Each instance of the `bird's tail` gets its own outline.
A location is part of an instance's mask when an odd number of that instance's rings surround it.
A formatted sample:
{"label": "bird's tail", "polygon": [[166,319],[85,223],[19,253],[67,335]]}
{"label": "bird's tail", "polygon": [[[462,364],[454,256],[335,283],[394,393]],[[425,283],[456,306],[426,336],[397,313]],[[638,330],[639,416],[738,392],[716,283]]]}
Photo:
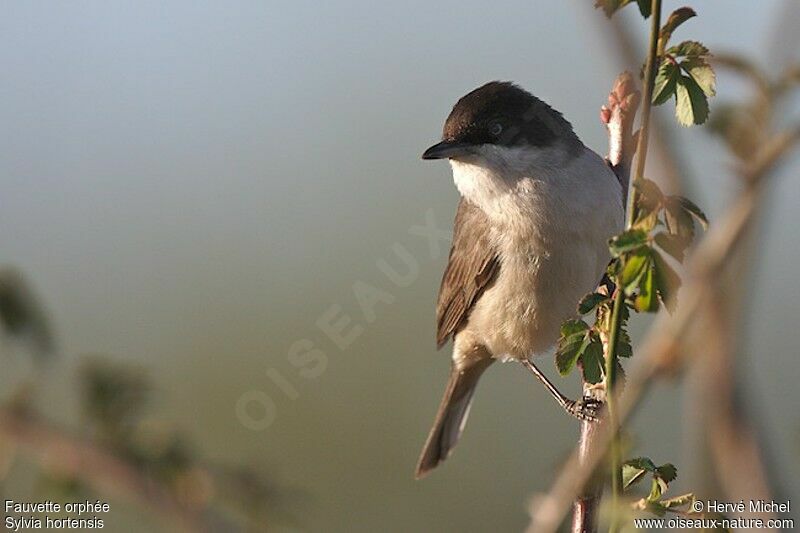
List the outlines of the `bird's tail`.
{"label": "bird's tail", "polygon": [[458,440],[462,432],[468,416],[473,395],[478,381],[484,370],[488,367],[488,363],[482,362],[463,369],[452,368],[445,393],[443,397],[432,428],[423,449],[416,468],[416,478],[420,479],[448,457]]}

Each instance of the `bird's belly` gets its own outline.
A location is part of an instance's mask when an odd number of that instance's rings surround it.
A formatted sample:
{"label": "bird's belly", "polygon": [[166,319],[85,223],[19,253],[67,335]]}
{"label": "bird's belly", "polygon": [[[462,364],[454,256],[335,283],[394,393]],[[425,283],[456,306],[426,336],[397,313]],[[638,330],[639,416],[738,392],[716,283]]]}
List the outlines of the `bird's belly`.
{"label": "bird's belly", "polygon": [[500,273],[491,288],[487,290],[477,304],[470,316],[467,328],[474,333],[495,357],[518,359],[544,353],[557,342],[562,321],[575,316],[577,304],[581,297],[595,288],[601,277],[607,261],[605,243],[574,242],[563,244],[545,253],[515,252],[504,254]]}

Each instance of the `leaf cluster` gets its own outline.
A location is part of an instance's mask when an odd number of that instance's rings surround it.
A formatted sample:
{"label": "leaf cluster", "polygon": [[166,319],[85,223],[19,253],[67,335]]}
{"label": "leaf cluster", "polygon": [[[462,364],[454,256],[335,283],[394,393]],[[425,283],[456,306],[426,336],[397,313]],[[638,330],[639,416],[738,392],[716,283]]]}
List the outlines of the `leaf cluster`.
{"label": "leaf cluster", "polygon": [[[704,124],[709,116],[709,108],[708,99],[716,94],[716,78],[714,70],[709,61],[711,54],[701,42],[690,40],[668,47],[672,35],[683,23],[697,15],[693,8],[681,7],[670,14],[667,20],[661,28],[658,37],[658,52],[653,68],[657,69],[652,98],[653,105],[661,105],[674,98],[677,121],[684,126]],[[596,0],[595,7],[602,9],[609,18],[623,7],[634,2],[634,0]],[[635,0],[644,18],[649,18],[651,14],[651,4],[649,0]]]}
{"label": "leaf cluster", "polygon": [[[665,255],[680,263],[684,260],[687,249],[693,241],[696,222],[705,228],[708,219],[698,206],[684,197],[664,194],[652,180],[642,179],[636,183],[638,198],[634,223],[630,229],[610,239],[609,248],[613,258],[608,269],[609,277],[625,295],[621,310],[619,335],[617,345],[617,357],[626,358],[632,355],[631,343],[626,327],[631,310],[639,312],[657,312],[662,304],[672,313],[677,303],[677,292],[681,283],[680,278]],[[587,295],[578,303],[577,313],[583,316],[594,312],[597,318],[591,327],[584,319],[570,320],[562,325],[555,355],[556,367],[561,375],[568,375],[576,365],[580,366],[585,381],[594,384],[603,380],[605,365],[603,340],[610,334],[614,291],[605,286]]]}
{"label": "leaf cluster", "polygon": [[[601,382],[604,378],[605,368],[604,347],[602,339],[607,334],[611,315],[612,300],[608,295],[607,291],[600,290],[586,295],[578,304],[578,314],[587,315],[594,311],[598,317],[592,326],[582,319],[566,321],[562,326],[556,352],[556,366],[561,375],[568,375],[576,365],[580,366],[584,381],[594,384]],[[624,329],[618,347],[618,357],[630,357],[632,353],[630,339]],[[627,307],[624,312],[623,321],[627,320],[629,315]]]}
{"label": "leaf cluster", "polygon": [[601,382],[603,378],[604,359],[603,354],[603,345],[596,327],[590,327],[584,320],[571,320],[562,324],[556,355],[556,365],[560,374],[568,375],[576,364],[580,364],[585,381],[595,384]]}
{"label": "leaf cluster", "polygon": [[677,470],[673,464],[667,463],[658,466],[648,457],[638,457],[625,462],[622,467],[622,482],[624,490],[629,490],[649,475],[651,481],[649,494],[633,503],[634,509],[649,511],[658,516],[662,516],[668,511],[681,511],[690,512],[695,498],[693,492],[670,498],[664,498],[669,486],[677,477]]}
{"label": "leaf cluster", "polygon": [[677,291],[680,286],[680,278],[663,254],[665,253],[678,262],[682,262],[695,234],[695,220],[706,228],[708,219],[698,206],[686,198],[675,195],[665,195],[653,181],[644,178],[635,184],[639,200],[636,207],[636,214],[632,227],[609,240],[609,246],[613,259],[609,267],[609,275],[617,281],[632,307],[639,312],[658,312],[660,301],[671,313],[675,308]]}
{"label": "leaf cluster", "polygon": [[709,113],[708,99],[716,94],[716,75],[709,61],[711,55],[708,49],[700,42],[688,40],[667,48],[673,32],[682,24],[697,15],[691,8],[683,7],[672,13],[662,28],[659,35],[657,69],[652,98],[653,105],[661,105],[671,99],[675,100],[677,121],[684,126],[690,126],[694,124],[703,124],[708,119]]}

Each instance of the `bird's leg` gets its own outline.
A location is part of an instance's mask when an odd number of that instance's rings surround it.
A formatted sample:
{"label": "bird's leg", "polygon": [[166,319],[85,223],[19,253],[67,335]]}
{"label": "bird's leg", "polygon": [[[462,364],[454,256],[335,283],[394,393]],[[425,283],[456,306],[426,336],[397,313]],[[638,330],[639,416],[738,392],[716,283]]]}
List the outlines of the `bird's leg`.
{"label": "bird's leg", "polygon": [[602,406],[602,402],[590,397],[586,396],[576,401],[570,399],[563,395],[547,377],[529,359],[525,358],[520,362],[542,382],[560,406],[569,414],[579,419],[594,422],[599,420],[599,411]]}

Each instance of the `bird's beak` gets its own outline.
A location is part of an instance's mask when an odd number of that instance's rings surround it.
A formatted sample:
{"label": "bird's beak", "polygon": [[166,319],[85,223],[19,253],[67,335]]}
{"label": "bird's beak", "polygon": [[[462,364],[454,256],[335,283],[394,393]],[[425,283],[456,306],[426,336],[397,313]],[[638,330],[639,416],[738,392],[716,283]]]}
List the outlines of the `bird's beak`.
{"label": "bird's beak", "polygon": [[451,141],[443,141],[428,148],[422,155],[422,159],[427,160],[451,158],[470,154],[472,148],[469,144]]}

